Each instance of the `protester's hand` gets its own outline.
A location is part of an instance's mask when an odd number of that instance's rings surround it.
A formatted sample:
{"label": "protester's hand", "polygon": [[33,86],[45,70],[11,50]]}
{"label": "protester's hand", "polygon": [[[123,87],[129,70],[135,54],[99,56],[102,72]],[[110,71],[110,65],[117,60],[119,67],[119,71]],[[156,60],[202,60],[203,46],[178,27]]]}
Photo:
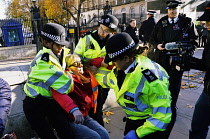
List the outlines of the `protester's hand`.
{"label": "protester's hand", "polygon": [[104,62],[104,60],[101,62],[101,66],[107,68],[109,65]]}
{"label": "protester's hand", "polygon": [[136,130],[132,130],[130,131],[125,135],[123,139],[139,139],[135,131]]}
{"label": "protester's hand", "polygon": [[75,110],[73,113],[73,115],[75,119],[74,123],[75,122],[77,124],[83,124],[84,120],[84,118],[81,112],[79,111],[81,110]]}
{"label": "protester's hand", "polygon": [[161,47],[164,45],[162,44],[158,44],[157,47],[159,50],[164,50],[166,48]]}

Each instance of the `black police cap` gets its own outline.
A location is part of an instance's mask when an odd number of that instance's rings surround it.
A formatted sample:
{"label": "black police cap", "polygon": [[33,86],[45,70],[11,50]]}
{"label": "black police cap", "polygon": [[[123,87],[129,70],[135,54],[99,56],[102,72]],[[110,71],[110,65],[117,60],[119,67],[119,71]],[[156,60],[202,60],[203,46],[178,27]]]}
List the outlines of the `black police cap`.
{"label": "black police cap", "polygon": [[123,32],[121,33],[117,33],[115,34],[107,41],[106,46],[106,53],[108,54],[106,54],[104,62],[107,63],[111,62],[111,61],[119,56],[121,56],[129,53],[134,51],[138,45],[137,44],[136,45],[134,41],[128,33]]}
{"label": "black police cap", "polygon": [[183,3],[181,1],[173,0],[169,0],[166,2],[167,6],[166,9],[175,8],[179,6],[179,5]]}
{"label": "black police cap", "polygon": [[46,24],[45,24],[42,31],[41,32],[41,36],[43,36],[50,39],[51,40],[56,43],[62,45],[69,45],[69,42],[65,40],[65,28],[62,26],[58,24],[54,23],[48,23]]}
{"label": "black police cap", "polygon": [[118,26],[119,21],[115,16],[108,14],[106,15],[104,15],[100,18],[102,19],[98,21],[99,23],[104,25],[111,29],[116,30]]}
{"label": "black police cap", "polygon": [[197,21],[210,21],[210,2],[209,2],[206,7],[204,12],[202,16],[197,19]]}
{"label": "black police cap", "polygon": [[153,10],[149,10],[148,9],[147,14],[153,15],[157,12]]}

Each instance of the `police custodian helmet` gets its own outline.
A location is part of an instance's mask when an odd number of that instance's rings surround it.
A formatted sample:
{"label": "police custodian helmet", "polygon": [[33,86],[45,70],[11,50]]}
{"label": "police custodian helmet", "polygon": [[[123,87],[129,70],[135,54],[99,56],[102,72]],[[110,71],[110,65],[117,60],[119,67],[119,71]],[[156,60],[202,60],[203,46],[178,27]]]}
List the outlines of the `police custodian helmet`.
{"label": "police custodian helmet", "polygon": [[119,56],[121,56],[134,51],[137,48],[138,44],[135,44],[134,40],[131,37],[128,33],[123,32],[121,33],[117,33],[112,36],[107,42],[106,45],[105,44],[107,54],[106,54],[104,62],[107,63],[111,62],[113,60]]}
{"label": "police custodian helmet", "polygon": [[106,15],[104,15],[100,18],[102,19],[98,21],[99,23],[104,25],[111,29],[116,31],[116,30],[118,26],[119,21],[115,16],[108,14]]}
{"label": "police custodian helmet", "polygon": [[45,24],[42,31],[41,32],[41,36],[44,37],[48,38],[49,39],[58,44],[63,45],[69,45],[69,42],[65,40],[65,28],[62,26],[58,24],[54,23],[48,23],[46,24]]}

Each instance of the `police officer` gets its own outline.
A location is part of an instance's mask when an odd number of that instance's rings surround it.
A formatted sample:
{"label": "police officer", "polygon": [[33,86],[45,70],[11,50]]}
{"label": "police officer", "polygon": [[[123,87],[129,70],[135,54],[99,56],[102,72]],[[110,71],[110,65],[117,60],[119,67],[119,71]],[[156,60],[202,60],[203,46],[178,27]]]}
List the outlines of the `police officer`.
{"label": "police officer", "polygon": [[24,87],[24,92],[27,94],[23,102],[23,109],[27,119],[33,129],[37,132],[38,136],[42,139],[58,139],[54,134],[53,126],[57,132],[58,136],[62,139],[66,139],[73,138],[70,126],[68,122],[66,114],[58,104],[52,97],[52,89],[62,94],[67,94],[72,88],[73,84],[73,80],[64,74],[65,66],[65,56],[69,53],[69,49],[65,48],[65,46],[69,45],[69,42],[65,41],[65,31],[64,27],[58,24],[52,23],[46,23],[41,34],[41,41],[44,47],[38,53],[30,65],[30,69],[28,75],[28,79]]}
{"label": "police officer", "polygon": [[139,54],[143,52],[141,48],[138,44],[136,44],[129,34],[122,32],[124,33],[117,33],[107,41],[106,47],[107,53],[104,62],[108,64],[111,60],[115,66],[110,73],[103,77],[99,82],[103,87],[108,86],[114,90],[118,104],[121,106],[126,114],[124,120],[126,123],[124,134],[125,135],[124,139],[136,139],[140,138],[145,139],[166,139],[164,134],[167,126],[171,119],[171,109],[170,105],[171,101],[170,91],[168,89],[169,82],[168,79],[168,75],[164,69],[158,64],[152,61],[148,58]]}
{"label": "police officer", "polygon": [[[85,62],[89,61],[90,63],[98,68],[97,73],[98,74],[106,74],[111,71],[110,70],[101,66],[103,59],[102,57],[105,56],[106,52],[105,48],[105,44],[110,37],[111,37],[112,33],[116,32],[116,31],[118,24],[118,20],[115,16],[109,14],[102,16],[100,21],[99,22],[99,26],[97,30],[86,33],[83,37],[81,37],[74,51],[74,54],[76,54],[80,56],[81,60]],[[98,96],[98,101],[97,110],[95,114],[93,114],[93,109],[91,109],[89,115],[103,126],[104,126],[102,109],[108,94],[109,90],[109,88],[102,88],[99,86],[98,90],[99,95]],[[84,63],[84,69],[85,67],[86,63],[85,65]]]}
{"label": "police officer", "polygon": [[131,19],[128,26],[126,28],[124,32],[128,33],[132,38],[136,44],[139,43],[139,39],[138,35],[139,35],[137,30],[136,23],[136,19]]}
{"label": "police officer", "polygon": [[[191,129],[189,138],[192,139],[206,139],[210,123],[210,87],[209,89],[210,83],[210,46],[210,35],[208,35],[207,40],[207,47],[204,47],[204,50],[202,55],[202,59],[193,59],[191,63],[191,68],[199,70],[206,71],[206,73],[204,79],[204,88],[202,93],[196,103],[194,111],[191,125]],[[208,28],[209,33],[210,31],[210,2],[209,2],[204,13],[198,20],[201,21],[206,21],[206,25]]]}
{"label": "police officer", "polygon": [[145,45],[148,41],[149,43],[150,36],[156,23],[155,22],[154,16],[156,12],[153,10],[148,10],[147,16],[148,14],[148,19],[144,21],[143,22],[140,28],[139,29],[139,39],[143,41],[143,42]]}
{"label": "police officer", "polygon": [[[165,45],[164,44],[171,42],[183,41],[187,41],[192,43],[196,45],[195,39],[197,39],[197,33],[195,29],[194,25],[191,21],[191,18],[189,18],[184,15],[179,14],[180,7],[181,1],[174,0],[170,0],[166,2],[168,11],[168,15],[165,16],[160,19],[157,23],[152,33],[150,41],[151,44],[154,49],[154,55],[150,54],[149,55],[150,58],[158,63],[163,66],[169,74],[170,78],[169,77],[170,87],[169,87],[172,97],[172,109],[173,113],[172,120],[169,126],[167,127],[172,129],[176,119],[176,104],[180,90],[180,88],[183,72],[176,66],[171,66],[169,60],[170,62],[170,55],[168,55],[168,51],[165,49]],[[177,53],[176,49],[173,53]],[[192,47],[195,45],[191,45]],[[193,52],[193,47],[192,50]]]}

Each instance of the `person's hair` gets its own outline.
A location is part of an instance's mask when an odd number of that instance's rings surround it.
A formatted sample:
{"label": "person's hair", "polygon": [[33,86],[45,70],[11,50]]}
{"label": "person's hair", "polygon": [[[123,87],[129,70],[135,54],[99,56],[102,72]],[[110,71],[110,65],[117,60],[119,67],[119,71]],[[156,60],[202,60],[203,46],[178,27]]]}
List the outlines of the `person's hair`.
{"label": "person's hair", "polygon": [[133,22],[131,21],[136,21],[136,19],[131,19],[129,23]]}
{"label": "person's hair", "polygon": [[70,64],[71,65],[76,61],[80,60],[81,61],[79,56],[75,54],[69,54],[67,55],[65,61],[66,59],[66,68],[69,68]]}

